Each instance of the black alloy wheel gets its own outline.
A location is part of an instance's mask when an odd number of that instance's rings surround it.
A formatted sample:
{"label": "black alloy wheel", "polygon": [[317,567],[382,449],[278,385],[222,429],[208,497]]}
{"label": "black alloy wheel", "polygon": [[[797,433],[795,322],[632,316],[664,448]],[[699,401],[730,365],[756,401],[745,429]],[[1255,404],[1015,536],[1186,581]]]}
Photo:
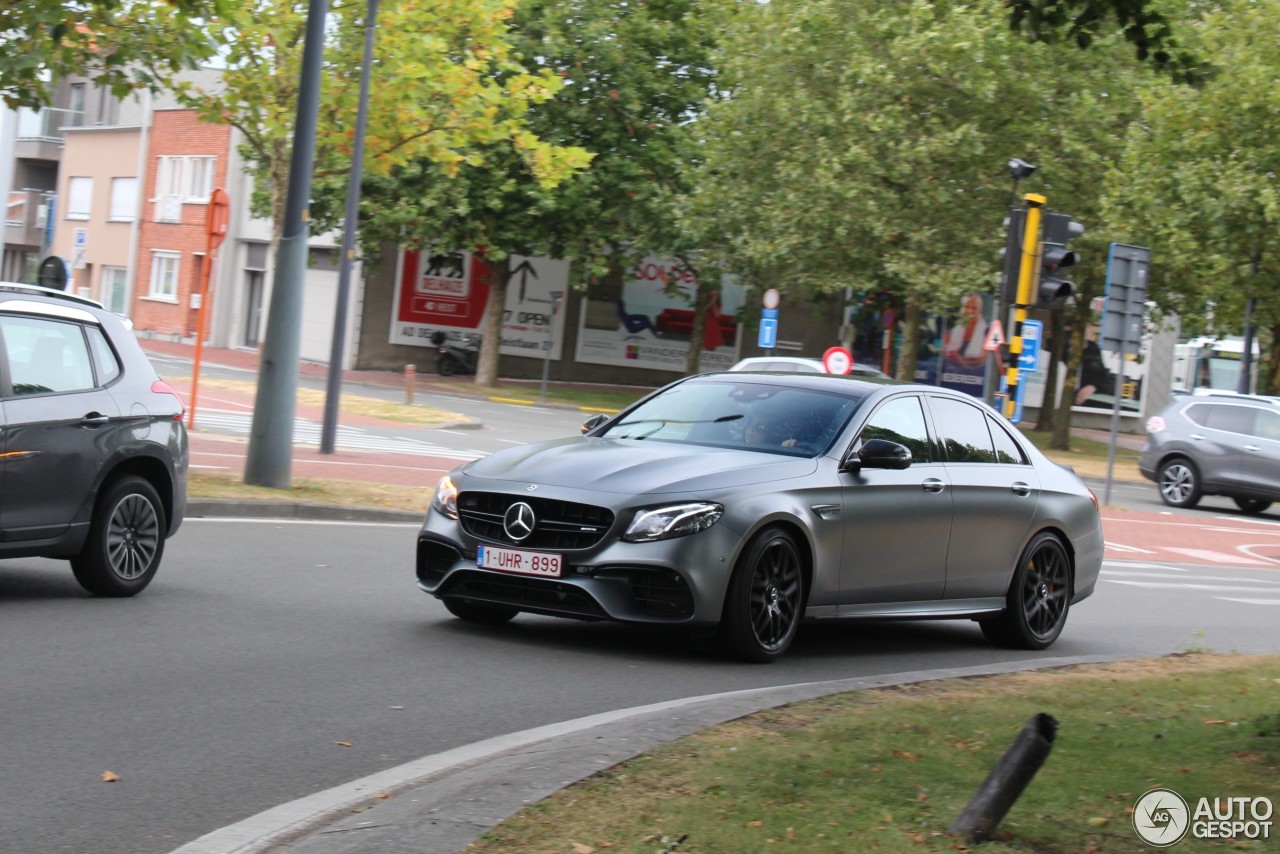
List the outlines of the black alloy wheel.
{"label": "black alloy wheel", "polygon": [[1022,649],[1046,649],[1057,639],[1065,625],[1070,605],[1072,568],[1067,552],[1056,536],[1050,533],[1041,533],[1035,537],[1024,552],[1007,596],[1005,611],[998,617],[980,621],[981,628],[989,640],[998,645]]}
{"label": "black alloy wheel", "polygon": [[727,652],[739,659],[756,663],[772,662],[785,653],[795,636],[803,613],[804,602],[802,559],[792,537],[780,529],[767,529],[757,535],[747,547],[730,583],[721,624],[721,637]]}
{"label": "black alloy wheel", "polygon": [[100,496],[94,510],[89,534],[81,553],[71,559],[73,573],[83,588],[98,596],[117,597],[132,596],[144,589],[152,580],[163,556],[166,532],[165,513],[157,493],[148,481],[136,476],[126,476],[109,485]]}
{"label": "black alloy wheel", "polygon": [[439,355],[437,361],[437,371],[440,376],[453,376],[459,373],[461,366],[459,360],[452,353],[444,352]]}

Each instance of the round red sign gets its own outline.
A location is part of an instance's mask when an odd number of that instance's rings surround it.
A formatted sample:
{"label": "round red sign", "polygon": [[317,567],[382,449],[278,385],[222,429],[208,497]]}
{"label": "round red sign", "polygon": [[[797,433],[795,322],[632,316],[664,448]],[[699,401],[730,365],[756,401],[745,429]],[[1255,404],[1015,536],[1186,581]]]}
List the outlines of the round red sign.
{"label": "round red sign", "polygon": [[853,365],[853,356],[849,350],[840,346],[828,348],[822,358],[823,365],[829,374],[846,375],[850,373]]}

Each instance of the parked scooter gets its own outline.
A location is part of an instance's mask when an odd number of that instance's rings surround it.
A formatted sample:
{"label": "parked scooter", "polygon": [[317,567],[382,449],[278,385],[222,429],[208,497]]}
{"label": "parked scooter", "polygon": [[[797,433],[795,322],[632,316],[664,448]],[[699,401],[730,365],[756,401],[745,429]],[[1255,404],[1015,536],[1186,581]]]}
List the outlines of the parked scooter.
{"label": "parked scooter", "polygon": [[470,375],[475,374],[479,353],[478,349],[462,347],[449,343],[446,335],[443,331],[437,330],[431,336],[430,341],[437,349],[438,356],[436,365],[437,371],[441,376]]}

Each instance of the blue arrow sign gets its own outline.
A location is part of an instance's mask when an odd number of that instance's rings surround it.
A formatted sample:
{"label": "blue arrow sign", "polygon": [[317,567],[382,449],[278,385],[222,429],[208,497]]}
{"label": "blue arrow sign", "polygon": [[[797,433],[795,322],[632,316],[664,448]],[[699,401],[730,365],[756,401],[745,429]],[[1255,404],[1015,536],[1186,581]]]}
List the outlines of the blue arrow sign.
{"label": "blue arrow sign", "polygon": [[[1025,320],[1022,325],[1022,349],[1018,363],[1019,371],[1034,371],[1038,369],[1043,333],[1043,322],[1034,320]],[[1023,385],[1020,381],[1019,388],[1020,392]]]}
{"label": "blue arrow sign", "polygon": [[776,346],[777,338],[777,319],[761,319],[759,333],[758,346],[763,349],[772,349]]}

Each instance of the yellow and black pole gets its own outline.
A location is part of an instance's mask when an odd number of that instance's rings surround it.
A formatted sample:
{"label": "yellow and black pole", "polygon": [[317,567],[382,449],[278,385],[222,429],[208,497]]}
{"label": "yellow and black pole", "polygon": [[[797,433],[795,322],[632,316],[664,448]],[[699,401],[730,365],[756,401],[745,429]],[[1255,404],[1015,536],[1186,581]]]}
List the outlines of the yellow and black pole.
{"label": "yellow and black pole", "polygon": [[1024,198],[1027,205],[1015,302],[1014,322],[1010,339],[1008,363],[1006,369],[1006,396],[1003,409],[1006,417],[1011,417],[1015,414],[1019,373],[1019,361],[1022,351],[1022,328],[1027,316],[1028,308],[1033,304],[1036,285],[1035,279],[1039,271],[1039,233],[1042,211],[1047,201],[1046,197],[1036,194],[1027,194]]}

